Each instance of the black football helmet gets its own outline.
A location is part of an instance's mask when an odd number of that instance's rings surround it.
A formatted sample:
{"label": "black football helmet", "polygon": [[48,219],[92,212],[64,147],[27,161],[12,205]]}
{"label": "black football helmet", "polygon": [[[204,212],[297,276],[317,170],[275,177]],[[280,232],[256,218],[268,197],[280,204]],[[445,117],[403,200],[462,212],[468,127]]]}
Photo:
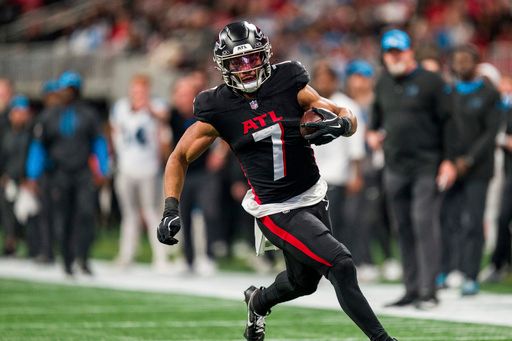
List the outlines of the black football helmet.
{"label": "black football helmet", "polygon": [[265,81],[270,77],[271,71],[270,59],[271,55],[271,46],[268,37],[256,26],[246,21],[230,23],[222,29],[215,44],[213,59],[221,73],[224,81],[227,85],[238,90],[249,93],[255,92],[261,85]]}

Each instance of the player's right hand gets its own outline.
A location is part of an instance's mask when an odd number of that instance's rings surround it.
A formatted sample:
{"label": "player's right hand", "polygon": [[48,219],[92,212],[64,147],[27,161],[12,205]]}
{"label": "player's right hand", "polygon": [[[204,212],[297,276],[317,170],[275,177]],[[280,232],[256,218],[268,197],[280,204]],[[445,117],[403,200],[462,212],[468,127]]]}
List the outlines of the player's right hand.
{"label": "player's right hand", "polygon": [[320,108],[313,108],[311,109],[324,118],[320,121],[303,123],[302,126],[308,128],[316,128],[317,130],[310,134],[304,136],[311,144],[320,145],[328,143],[341,136],[348,136],[346,135],[351,129],[351,123],[349,119],[345,117],[340,117],[334,113],[326,109]]}
{"label": "player's right hand", "polygon": [[160,242],[164,244],[171,245],[178,243],[178,240],[174,237],[179,231],[181,227],[181,222],[179,214],[178,204],[178,200],[172,197],[168,197],[165,201],[165,205],[162,219],[157,229],[157,237]]}

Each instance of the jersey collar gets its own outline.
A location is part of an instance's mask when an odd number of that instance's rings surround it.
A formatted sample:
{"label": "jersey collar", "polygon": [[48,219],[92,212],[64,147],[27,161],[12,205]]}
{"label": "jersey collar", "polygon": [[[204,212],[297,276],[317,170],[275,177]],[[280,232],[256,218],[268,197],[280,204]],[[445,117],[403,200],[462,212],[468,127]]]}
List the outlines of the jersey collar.
{"label": "jersey collar", "polygon": [[478,79],[471,81],[457,81],[455,84],[455,88],[458,93],[465,95],[473,93],[483,86],[484,82],[483,79],[479,78]]}

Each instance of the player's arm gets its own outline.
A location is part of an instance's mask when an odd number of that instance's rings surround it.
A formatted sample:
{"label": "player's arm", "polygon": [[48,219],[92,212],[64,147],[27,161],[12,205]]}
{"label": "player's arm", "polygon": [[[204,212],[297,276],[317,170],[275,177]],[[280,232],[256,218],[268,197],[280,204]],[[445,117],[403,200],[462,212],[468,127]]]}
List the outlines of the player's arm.
{"label": "player's arm", "polygon": [[172,197],[179,199],[181,194],[187,168],[189,164],[200,156],[203,152],[207,150],[217,137],[219,136],[217,130],[210,124],[198,121],[191,126],[186,131],[179,141],[175,148],[168,159],[165,170],[164,181],[164,192],[166,197]]}
{"label": "player's arm", "polygon": [[190,163],[199,157],[214,141],[219,135],[216,129],[210,124],[198,121],[188,128],[169,157],[165,169],[164,180],[165,206],[162,219],[158,227],[157,235],[160,242],[170,245],[176,244],[178,242],[174,237],[178,232],[181,226],[178,206],[180,197],[183,187],[187,169]]}
{"label": "player's arm", "polygon": [[[340,123],[343,130],[334,130],[336,137],[341,136],[351,136],[357,129],[357,118],[349,109],[340,107],[330,100],[320,96],[316,90],[307,84],[305,87],[298,92],[297,98],[299,103],[304,110],[305,111],[311,109],[311,108],[326,109],[333,113],[337,116],[337,120],[333,120],[334,124]],[[324,112],[318,112],[328,120],[333,118]]]}

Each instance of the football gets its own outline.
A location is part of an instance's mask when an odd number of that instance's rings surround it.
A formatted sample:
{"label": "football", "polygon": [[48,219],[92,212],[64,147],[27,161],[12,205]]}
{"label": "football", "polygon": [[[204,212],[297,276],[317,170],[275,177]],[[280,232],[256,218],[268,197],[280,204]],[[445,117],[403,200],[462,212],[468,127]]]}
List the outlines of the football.
{"label": "football", "polygon": [[308,127],[303,127],[304,122],[305,123],[312,122],[317,122],[323,120],[323,117],[312,109],[310,109],[304,113],[301,119],[300,124],[300,132],[303,137],[310,134],[314,133],[317,129],[318,128]]}

